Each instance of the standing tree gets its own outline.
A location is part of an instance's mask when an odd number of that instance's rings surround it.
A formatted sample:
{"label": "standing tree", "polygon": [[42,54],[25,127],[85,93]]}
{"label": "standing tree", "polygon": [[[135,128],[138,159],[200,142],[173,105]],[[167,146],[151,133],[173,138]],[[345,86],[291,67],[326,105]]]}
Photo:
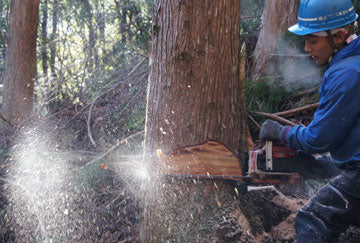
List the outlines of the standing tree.
{"label": "standing tree", "polygon": [[3,115],[6,120],[12,124],[16,124],[22,121],[31,114],[33,107],[33,95],[34,81],[36,70],[36,44],[39,13],[39,0],[27,0],[21,1],[11,0],[11,7],[9,37],[8,46],[6,52],[6,59],[4,79],[3,111]]}
{"label": "standing tree", "polygon": [[152,32],[151,66],[148,99],[145,146],[150,154],[154,154],[156,149],[162,149],[164,153],[186,146],[197,145],[210,140],[216,140],[227,146],[233,153],[240,154],[244,147],[243,128],[243,114],[239,68],[240,64],[240,1],[233,0],[224,2],[212,1],[182,1],[170,3],[159,0],[155,2]]}
{"label": "standing tree", "polygon": [[262,26],[257,43],[253,56],[253,73],[254,79],[258,79],[264,75],[270,58],[270,54],[274,52],[279,41],[282,35],[287,31],[288,27],[292,25],[297,22],[297,16],[299,4],[299,0],[268,0],[266,2],[262,17]]}
{"label": "standing tree", "polygon": [[[240,158],[245,144],[243,85],[241,81],[240,68],[241,45],[240,40],[240,13],[241,1],[236,0],[222,1],[203,0],[187,1],[174,1],[156,0],[154,6],[152,36],[152,46],[150,60],[151,69],[149,78],[145,140],[146,159],[150,160],[151,171],[154,176],[158,163],[161,175],[163,158],[168,158],[165,168],[174,167],[193,161],[189,166],[180,166],[192,175],[192,166],[198,166],[199,171],[210,176],[225,167],[228,160],[235,159],[235,164],[238,163],[236,156]],[[270,230],[273,222],[279,223],[286,215],[279,216],[276,207],[264,212],[258,208],[268,204],[259,198],[254,199],[235,185],[224,180],[201,179],[184,177],[174,174],[169,177],[160,176],[159,184],[152,176],[151,186],[146,189],[147,196],[144,207],[144,220],[141,239],[145,242],[161,242],[169,240],[179,242],[213,242],[239,239],[245,242],[254,241],[254,236],[265,230]],[[208,163],[217,157],[221,157],[217,169]],[[266,228],[262,223],[265,217],[272,222],[266,222]],[[231,176],[232,170],[228,170],[225,175]],[[158,161],[156,153],[161,157]],[[260,211],[260,216],[255,213]]]}

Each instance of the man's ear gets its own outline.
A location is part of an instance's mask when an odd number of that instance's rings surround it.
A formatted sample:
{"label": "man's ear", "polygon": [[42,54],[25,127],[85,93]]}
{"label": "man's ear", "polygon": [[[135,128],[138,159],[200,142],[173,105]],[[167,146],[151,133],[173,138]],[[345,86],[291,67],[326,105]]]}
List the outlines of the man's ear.
{"label": "man's ear", "polygon": [[346,41],[345,36],[346,38],[346,32],[344,31],[338,31],[334,36],[334,38],[333,38],[336,45],[339,44],[340,44]]}

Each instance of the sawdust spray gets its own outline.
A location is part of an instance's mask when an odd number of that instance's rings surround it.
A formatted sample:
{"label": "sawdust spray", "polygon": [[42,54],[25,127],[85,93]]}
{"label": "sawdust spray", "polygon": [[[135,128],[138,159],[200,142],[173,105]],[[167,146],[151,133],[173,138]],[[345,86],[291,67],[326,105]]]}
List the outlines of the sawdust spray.
{"label": "sawdust spray", "polygon": [[[87,156],[84,160],[81,154],[69,151],[62,145],[57,144],[55,129],[48,125],[41,123],[27,128],[23,128],[18,137],[16,145],[11,149],[9,173],[7,177],[9,194],[8,223],[11,227],[16,240],[27,242],[45,242],[94,241],[98,239],[106,239],[118,241],[131,237],[132,231],[130,227],[137,224],[139,220],[138,209],[138,202],[141,198],[141,183],[148,178],[147,170],[142,166],[142,157],[137,155],[139,151],[123,156],[115,152],[113,157],[107,158],[106,162],[96,161],[90,164]],[[115,219],[114,225],[104,223]],[[117,233],[112,234],[111,227],[115,227]],[[100,187],[101,193],[95,190]]]}
{"label": "sawdust spray", "polygon": [[71,177],[68,161],[72,155],[59,150],[54,142],[51,138],[51,135],[38,127],[33,127],[22,131],[16,144],[11,151],[11,167],[9,172],[10,190],[10,207],[12,211],[12,217],[15,221],[15,225],[14,229],[17,237],[21,240],[37,241],[42,240],[49,242],[51,238],[50,235],[57,227],[64,227],[67,223],[67,216],[73,210],[67,200],[69,196],[66,192],[66,187],[71,186],[71,182],[68,182],[67,178]]}

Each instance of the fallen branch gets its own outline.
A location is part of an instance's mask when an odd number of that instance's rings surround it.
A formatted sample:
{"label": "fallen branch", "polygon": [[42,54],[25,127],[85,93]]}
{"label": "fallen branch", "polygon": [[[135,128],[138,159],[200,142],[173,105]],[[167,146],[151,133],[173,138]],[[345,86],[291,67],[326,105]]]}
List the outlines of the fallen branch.
{"label": "fallen branch", "polygon": [[297,93],[293,95],[291,96],[295,98],[301,97],[317,92],[319,90],[319,86],[312,88],[302,92]]}
{"label": "fallen branch", "polygon": [[[116,88],[116,86],[112,88],[111,88],[100,94],[92,101],[90,106],[87,119],[85,119],[87,124],[88,136],[90,140],[94,147],[97,147],[97,145],[92,136],[91,129],[91,115],[93,107],[98,98],[99,98],[105,94],[106,94],[110,92]],[[128,73],[127,77],[130,77],[147,59],[147,57],[145,57]]]}
{"label": "fallen branch", "polygon": [[281,117],[287,117],[295,114],[301,112],[308,110],[315,109],[318,107],[319,103],[315,103],[310,105],[305,106],[290,110],[281,112],[273,113],[272,115],[278,116]]}
{"label": "fallen branch", "polygon": [[258,16],[241,16],[240,18],[241,20],[248,19],[255,19],[263,17],[260,15]]}
{"label": "fallen branch", "polygon": [[134,134],[128,137],[123,139],[116,144],[103,154],[97,157],[91,161],[87,163],[86,163],[85,167],[105,157],[114,151],[115,149],[124,144],[130,139],[133,139],[139,136],[144,134],[144,131],[140,131],[140,132]]}
{"label": "fallen branch", "polygon": [[[99,98],[104,95],[109,93],[118,88],[125,85],[128,79],[130,79],[130,77],[144,62],[144,61],[148,59],[148,57],[146,56],[137,64],[135,68],[133,68],[128,74],[122,75],[126,77],[122,79],[114,85],[108,89],[104,91],[95,98],[92,102],[87,104],[79,110],[79,114],[76,115],[71,118],[64,126],[65,128],[77,115],[81,115],[84,110],[86,109]],[[117,73],[119,70],[120,69],[116,69],[112,72],[114,73],[106,80],[104,81],[108,82],[111,80],[115,78],[120,75]],[[54,114],[46,118],[48,119],[58,114],[60,112],[58,112]],[[141,79],[147,75],[148,75],[147,72],[141,77]]]}
{"label": "fallen branch", "polygon": [[147,59],[147,57],[144,57],[132,70],[128,73],[127,77],[130,77]]}
{"label": "fallen branch", "polygon": [[86,120],[86,116],[85,118],[87,125],[88,136],[90,140],[94,147],[97,147],[97,145],[92,136],[91,129],[91,115],[94,104],[96,101],[102,94],[101,94],[97,96],[92,102],[90,106],[88,114],[88,118]]}
{"label": "fallen branch", "polygon": [[276,57],[282,57],[297,58],[306,58],[310,56],[307,54],[288,54],[272,53],[268,53],[269,56]]}
{"label": "fallen branch", "polygon": [[260,130],[261,128],[261,127],[257,121],[250,115],[248,115],[248,117]]}
{"label": "fallen branch", "polygon": [[88,136],[92,145],[93,145],[96,149],[97,145],[95,141],[92,136],[91,129],[90,120],[91,112],[89,112],[89,115],[87,120],[85,115],[85,120],[87,124],[87,126]]}
{"label": "fallen branch", "polygon": [[8,121],[6,120],[2,114],[0,114],[0,119],[1,119],[10,125],[13,125]]}
{"label": "fallen branch", "polygon": [[273,114],[271,114],[263,112],[252,112],[255,114],[263,116],[271,119],[282,123],[290,126],[296,126],[297,124],[286,119]]}

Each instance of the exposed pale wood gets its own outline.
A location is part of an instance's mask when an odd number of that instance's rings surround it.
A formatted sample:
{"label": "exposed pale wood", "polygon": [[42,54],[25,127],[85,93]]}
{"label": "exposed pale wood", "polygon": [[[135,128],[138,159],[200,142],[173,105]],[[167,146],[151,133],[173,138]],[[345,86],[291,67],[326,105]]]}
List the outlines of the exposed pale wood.
{"label": "exposed pale wood", "polygon": [[204,144],[178,149],[180,150],[173,151],[167,154],[161,154],[159,157],[160,168],[161,174],[172,175],[196,176],[196,175],[213,177],[222,176],[230,177],[233,176],[242,176],[241,169],[236,155],[229,150],[225,145],[215,141],[209,141]]}
{"label": "exposed pale wood", "polygon": [[281,112],[273,113],[272,115],[278,116],[281,117],[287,117],[295,114],[301,112],[308,110],[315,109],[319,106],[319,103],[315,103],[310,105],[305,106],[290,110]]}
{"label": "exposed pale wood", "polygon": [[297,124],[286,119],[273,114],[271,114],[263,112],[254,112],[252,113],[257,114],[271,119],[282,123],[290,126],[296,126]]}
{"label": "exposed pale wood", "polygon": [[241,93],[242,107],[243,112],[244,111],[243,115],[243,119],[245,138],[245,146],[248,151],[252,150],[255,146],[254,142],[253,142],[248,124],[247,119],[246,98],[245,94],[246,82],[246,69],[247,55],[246,42],[244,42],[241,48],[240,70]]}
{"label": "exposed pale wood", "polygon": [[[241,156],[245,147],[244,114],[240,79],[241,23],[241,1],[237,0],[217,1],[212,0],[190,1],[175,1],[155,0],[153,11],[151,51],[150,56],[150,67],[145,135],[145,162],[151,163],[150,167],[154,170],[153,159],[157,157],[156,150],[161,149],[165,155],[182,148],[202,144],[210,140],[224,144],[234,154]],[[168,241],[185,242],[191,242],[202,241],[198,233],[204,234],[208,240],[214,232],[205,232],[201,226],[211,221],[216,221],[214,214],[205,209],[212,199],[207,191],[215,185],[213,180],[201,180],[195,183],[187,177],[177,181],[172,177],[168,177],[159,183],[153,181],[146,189],[141,236],[141,242],[164,242]],[[225,211],[235,211],[237,200],[232,194],[222,192],[228,191],[236,194],[230,183],[216,180],[217,188],[221,188],[222,195],[216,195],[218,201],[226,201],[227,205],[222,206]],[[207,171],[218,171],[213,164],[215,155],[212,151],[210,155],[186,154],[194,163],[198,162],[197,157],[212,162],[205,165]],[[202,215],[208,218],[193,218],[197,225],[187,226],[193,215]],[[187,202],[196,201],[196,213],[191,212],[192,208]],[[221,157],[217,160],[224,159],[234,161],[234,157]],[[181,191],[191,192],[187,197]],[[201,197],[200,203],[196,196]],[[179,161],[184,159],[181,155]]]}

